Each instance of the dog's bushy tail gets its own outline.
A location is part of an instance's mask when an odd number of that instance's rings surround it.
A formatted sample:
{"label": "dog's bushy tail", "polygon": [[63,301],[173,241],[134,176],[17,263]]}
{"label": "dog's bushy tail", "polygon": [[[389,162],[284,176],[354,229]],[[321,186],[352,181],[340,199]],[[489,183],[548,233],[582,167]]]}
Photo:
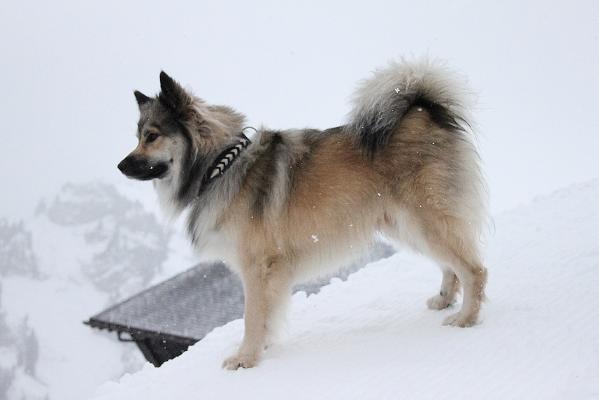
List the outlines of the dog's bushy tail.
{"label": "dog's bushy tail", "polygon": [[409,110],[416,106],[426,108],[434,122],[447,129],[465,131],[470,127],[469,117],[467,113],[470,94],[466,88],[465,80],[459,78],[440,61],[424,59],[417,61],[407,61],[391,62],[387,67],[375,71],[372,77],[361,82],[353,97],[353,107],[346,128],[351,132],[358,135],[361,144],[371,157],[387,143],[392,132]]}

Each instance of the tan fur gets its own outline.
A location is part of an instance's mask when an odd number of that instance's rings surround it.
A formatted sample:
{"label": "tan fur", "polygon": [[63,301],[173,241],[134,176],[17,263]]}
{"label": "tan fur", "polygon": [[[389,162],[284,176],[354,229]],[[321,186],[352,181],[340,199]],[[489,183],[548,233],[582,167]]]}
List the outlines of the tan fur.
{"label": "tan fur", "polygon": [[[118,165],[125,175],[139,179],[153,178],[162,206],[176,215],[186,210],[188,232],[201,257],[222,259],[242,277],[245,296],[245,334],[238,352],[223,362],[226,368],[252,367],[258,362],[264,349],[270,342],[290,297],[292,284],[329,273],[366,250],[379,234],[405,244],[437,261],[443,274],[440,292],[427,301],[429,308],[442,309],[452,305],[461,285],[464,299],[460,311],[445,320],[445,324],[462,327],[471,326],[477,322],[487,276],[478,248],[479,234],[485,218],[484,184],[478,165],[478,156],[470,134],[463,87],[444,66],[426,61],[418,63],[392,63],[388,68],[377,71],[372,79],[364,81],[357,93],[347,125],[322,132],[308,129],[277,132],[262,129],[217,179],[206,181],[213,163],[239,141],[244,116],[227,107],[209,105],[191,95],[165,73],[161,73],[161,93],[154,100],[136,91],[140,112],[138,127],[139,146]],[[157,126],[164,130],[153,144],[144,143],[144,137]]]}
{"label": "tan fur", "polygon": [[[382,232],[391,238],[411,244],[414,249],[430,256],[444,266],[443,282],[440,293],[429,300],[429,307],[439,309],[447,307],[453,302],[461,281],[464,288],[464,303],[461,311],[447,319],[444,323],[459,326],[471,326],[476,322],[487,276],[478,252],[478,220],[474,228],[463,218],[464,212],[459,188],[451,185],[455,178],[447,178],[460,156],[460,144],[446,140],[448,133],[435,126],[425,110],[415,109],[407,116],[392,137],[382,156],[373,161],[367,161],[351,136],[330,136],[323,140],[305,164],[298,163],[288,201],[283,207],[270,209],[262,219],[251,215],[247,190],[242,189],[228,210],[227,224],[221,228],[232,230],[238,244],[246,298],[246,332],[239,353],[225,362],[226,368],[251,367],[256,363],[266,342],[276,314],[281,312],[293,282],[311,274],[303,269],[314,263],[325,264],[341,251],[361,250],[372,241],[376,232]],[[258,170],[264,166],[258,164],[253,167]]]}
{"label": "tan fur", "polygon": [[238,113],[229,107],[217,105],[208,105],[198,98],[194,98],[191,102],[194,112],[187,124],[191,129],[195,130],[198,134],[193,136],[194,140],[194,150],[204,152],[215,151],[219,149],[243,128],[244,116]]}

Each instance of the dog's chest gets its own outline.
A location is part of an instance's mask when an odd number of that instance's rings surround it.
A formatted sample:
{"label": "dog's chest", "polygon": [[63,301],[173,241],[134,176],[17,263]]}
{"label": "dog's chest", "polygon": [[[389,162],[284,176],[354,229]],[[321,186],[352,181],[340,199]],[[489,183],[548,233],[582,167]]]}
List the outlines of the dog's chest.
{"label": "dog's chest", "polygon": [[201,261],[207,261],[220,260],[228,264],[237,264],[238,258],[236,252],[236,246],[233,239],[227,234],[225,230],[216,228],[214,221],[207,221],[206,219],[199,218],[188,221],[189,225],[189,233],[192,244]]}

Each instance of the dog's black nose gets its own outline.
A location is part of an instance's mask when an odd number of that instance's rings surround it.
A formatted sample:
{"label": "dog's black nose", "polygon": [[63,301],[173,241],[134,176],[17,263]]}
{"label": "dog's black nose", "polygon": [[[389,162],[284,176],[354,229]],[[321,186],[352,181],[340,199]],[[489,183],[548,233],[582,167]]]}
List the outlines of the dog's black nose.
{"label": "dog's black nose", "polygon": [[127,157],[120,162],[117,167],[123,173],[125,173],[129,164],[130,164],[130,160],[129,157]]}

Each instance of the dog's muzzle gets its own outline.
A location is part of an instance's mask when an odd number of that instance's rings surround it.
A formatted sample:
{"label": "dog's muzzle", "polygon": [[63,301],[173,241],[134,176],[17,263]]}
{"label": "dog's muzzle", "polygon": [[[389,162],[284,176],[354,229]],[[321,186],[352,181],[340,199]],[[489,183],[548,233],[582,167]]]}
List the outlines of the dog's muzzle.
{"label": "dog's muzzle", "polygon": [[118,168],[123,174],[132,179],[145,180],[158,179],[163,177],[168,172],[168,164],[163,162],[150,162],[146,159],[130,155],[124,159],[118,164]]}

